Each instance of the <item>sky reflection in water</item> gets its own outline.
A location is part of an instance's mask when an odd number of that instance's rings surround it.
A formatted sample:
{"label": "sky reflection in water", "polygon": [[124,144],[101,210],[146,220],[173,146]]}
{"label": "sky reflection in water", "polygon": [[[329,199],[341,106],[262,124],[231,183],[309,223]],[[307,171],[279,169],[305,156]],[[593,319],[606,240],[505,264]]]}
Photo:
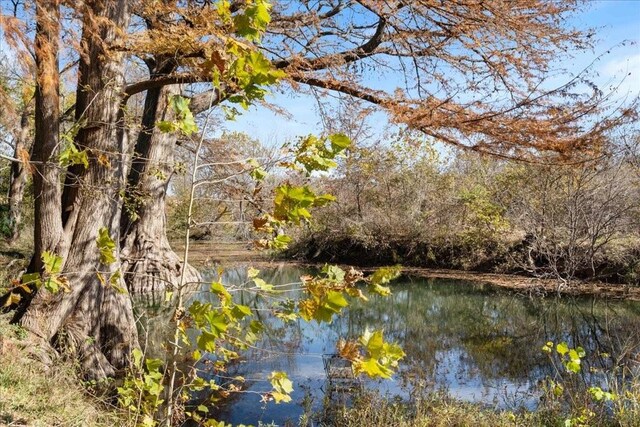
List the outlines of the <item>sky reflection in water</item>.
{"label": "sky reflection in water", "polygon": [[[400,343],[407,355],[399,372],[391,381],[365,381],[365,386],[387,395],[408,398],[416,386],[433,390],[444,390],[454,397],[468,401],[481,402],[498,408],[534,407],[538,397],[538,382],[551,372],[548,358],[541,350],[543,343],[566,341],[572,346],[584,346],[588,356],[583,369],[588,372],[590,366],[603,367],[611,363],[604,353],[614,356],[639,352],[640,303],[597,300],[590,298],[542,298],[519,295],[472,282],[409,278],[405,277],[393,284],[391,296],[371,298],[367,303],[356,301],[329,325],[297,321],[286,324],[262,311],[267,330],[258,347],[243,354],[243,361],[230,367],[228,374],[247,377],[247,391],[264,392],[270,390],[270,384],[264,380],[273,371],[286,371],[294,383],[293,401],[288,404],[261,403],[259,393],[242,393],[230,400],[215,417],[234,423],[276,422],[281,425],[288,420],[297,421],[304,410],[302,403],[306,395],[313,410],[321,410],[327,386],[321,355],[334,352],[338,337],[357,337],[366,329],[385,329],[385,339]],[[279,267],[263,271],[260,277],[275,285],[299,282],[299,277],[310,271],[284,264]],[[226,270],[222,278],[223,283],[237,285],[246,281],[246,266]],[[235,297],[246,306],[267,308],[267,301],[249,292],[239,292]],[[211,301],[216,299],[204,289],[190,298]],[[301,294],[296,285],[290,285],[287,295],[293,298]]]}

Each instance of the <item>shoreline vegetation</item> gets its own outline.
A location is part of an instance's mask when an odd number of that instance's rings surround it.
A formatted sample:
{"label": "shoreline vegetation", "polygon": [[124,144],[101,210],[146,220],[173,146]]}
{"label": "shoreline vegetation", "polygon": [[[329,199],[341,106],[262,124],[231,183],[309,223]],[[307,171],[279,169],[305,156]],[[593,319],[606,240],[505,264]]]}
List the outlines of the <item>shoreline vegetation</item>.
{"label": "shoreline vegetation", "polygon": [[[542,296],[546,295],[593,296],[615,299],[623,299],[633,301],[640,301],[640,287],[626,284],[576,280],[567,285],[556,279],[544,279],[518,274],[509,274],[438,268],[427,268],[402,265],[402,270],[404,275],[428,278],[433,278],[467,280],[487,284],[501,288],[523,293]],[[250,264],[257,267],[278,265],[284,263],[312,266],[320,265],[323,263],[302,259],[292,259],[284,255],[273,255],[266,251],[257,250],[252,248],[250,243],[244,242],[232,242],[219,245],[211,241],[202,240],[190,242],[190,262],[197,267],[202,267],[218,264],[223,265],[231,263]],[[357,265],[337,262],[343,268],[355,267],[365,272],[372,271],[376,268],[385,265]],[[179,253],[183,250],[183,242],[173,242],[175,250]]]}

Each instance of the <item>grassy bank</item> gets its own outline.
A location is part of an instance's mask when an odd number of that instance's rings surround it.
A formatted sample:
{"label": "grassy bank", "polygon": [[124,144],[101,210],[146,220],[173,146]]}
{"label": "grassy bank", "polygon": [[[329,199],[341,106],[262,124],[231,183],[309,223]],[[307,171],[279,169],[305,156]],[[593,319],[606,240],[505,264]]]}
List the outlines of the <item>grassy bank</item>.
{"label": "grassy bank", "polygon": [[521,410],[515,411],[508,410],[496,411],[478,404],[460,402],[438,392],[429,393],[419,396],[410,403],[380,397],[375,393],[363,393],[354,400],[353,405],[336,408],[322,415],[330,420],[327,425],[346,427],[388,427],[439,427],[464,426],[483,427],[506,426],[518,427],[522,426],[593,427],[640,427],[639,384],[635,383],[625,390],[627,397],[611,404],[596,402],[588,395],[576,394],[570,403],[549,398],[542,399],[539,408],[534,411]]}
{"label": "grassy bank", "polygon": [[62,426],[85,426],[106,427],[127,425],[126,419],[122,418],[114,408],[107,405],[105,401],[89,394],[71,363],[60,360],[49,368],[30,358],[23,340],[25,333],[19,328],[8,324],[5,316],[0,321],[0,425],[13,426],[35,426],[39,427]]}

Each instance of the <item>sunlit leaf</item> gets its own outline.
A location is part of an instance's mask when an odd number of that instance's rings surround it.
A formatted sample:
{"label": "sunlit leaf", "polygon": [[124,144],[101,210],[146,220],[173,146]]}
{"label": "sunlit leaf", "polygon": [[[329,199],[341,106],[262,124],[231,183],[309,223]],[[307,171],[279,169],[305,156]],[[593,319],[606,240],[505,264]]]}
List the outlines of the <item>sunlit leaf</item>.
{"label": "sunlit leaf", "polygon": [[285,402],[290,402],[291,398],[290,394],[293,390],[293,384],[285,372],[273,371],[269,377],[269,379],[272,385],[274,390],[271,394],[274,399],[276,403]]}
{"label": "sunlit leaf", "polygon": [[334,152],[340,152],[347,148],[351,145],[351,139],[347,136],[343,134],[334,134],[329,136],[329,139],[333,148]]}
{"label": "sunlit leaf", "polygon": [[216,294],[221,298],[227,301],[231,301],[231,296],[222,283],[216,282],[212,282],[210,286],[210,289],[212,293]]}
{"label": "sunlit leaf", "polygon": [[197,340],[197,345],[199,349],[209,352],[214,352],[216,347],[215,342],[216,336],[209,332],[203,330],[201,334]]}
{"label": "sunlit leaf", "polygon": [[114,241],[110,236],[107,227],[101,227],[98,232],[98,237],[96,241],[100,254],[100,262],[105,265],[110,265],[116,261],[115,253],[116,249],[116,245]]}
{"label": "sunlit leaf", "polygon": [[46,274],[57,274],[61,271],[63,258],[50,251],[43,251],[41,257],[43,264],[44,270]]}
{"label": "sunlit leaf", "polygon": [[255,277],[254,279],[253,277],[253,281],[258,288],[263,291],[267,292],[271,292],[274,290],[274,286],[271,284],[266,283],[263,279]]}
{"label": "sunlit leaf", "polygon": [[322,273],[326,274],[329,279],[337,281],[343,281],[345,277],[346,272],[339,267],[334,265],[330,265],[326,264],[322,269]]}
{"label": "sunlit leaf", "polygon": [[557,343],[556,350],[560,355],[565,355],[569,350],[568,346],[566,342],[562,342],[558,344]]}
{"label": "sunlit leaf", "polygon": [[241,319],[247,316],[253,315],[251,309],[247,306],[238,304],[236,305],[235,305],[231,311],[232,314],[235,319]]}
{"label": "sunlit leaf", "polygon": [[388,283],[392,280],[396,279],[401,273],[401,266],[394,266],[392,267],[386,267],[380,268],[375,271],[370,278],[372,284],[377,285],[383,285]]}
{"label": "sunlit leaf", "polygon": [[249,267],[247,271],[248,278],[251,279],[252,279],[258,276],[260,272],[261,271],[252,267]]}

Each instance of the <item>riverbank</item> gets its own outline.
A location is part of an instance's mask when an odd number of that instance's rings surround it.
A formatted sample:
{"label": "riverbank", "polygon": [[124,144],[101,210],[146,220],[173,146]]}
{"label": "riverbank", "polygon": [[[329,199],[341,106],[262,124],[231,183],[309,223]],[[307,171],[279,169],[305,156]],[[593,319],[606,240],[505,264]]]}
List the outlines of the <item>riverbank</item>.
{"label": "riverbank", "polygon": [[30,357],[27,346],[23,340],[26,334],[21,328],[9,324],[6,316],[1,316],[0,321],[0,426],[22,426],[45,427],[57,426],[72,427],[106,427],[132,425],[123,417],[123,413],[106,401],[90,394],[77,373],[77,369],[67,360],[61,359],[55,360],[53,366],[47,367]]}
{"label": "riverbank", "polygon": [[533,278],[527,276],[451,270],[439,269],[413,268],[403,268],[404,274],[420,277],[429,278],[454,279],[487,283],[494,286],[532,295],[546,295],[595,296],[612,299],[622,299],[636,301],[640,301],[640,287],[599,282],[577,282],[565,284],[556,280]]}
{"label": "riverbank", "polygon": [[640,237],[633,235],[603,244],[597,253],[587,257],[586,248],[569,248],[559,244],[552,249],[544,249],[521,237],[489,240],[473,243],[454,238],[432,241],[424,237],[398,236],[381,233],[367,237],[347,235],[335,232],[325,231],[298,235],[285,254],[287,258],[319,263],[341,263],[369,267],[398,264],[408,267],[440,270],[464,271],[524,276],[528,277],[569,278],[576,282],[585,281],[599,282],[640,287]]}
{"label": "riverbank", "polygon": [[[640,287],[636,286],[596,281],[575,281],[566,285],[556,280],[536,278],[517,274],[504,274],[452,269],[403,266],[404,274],[420,277],[467,280],[485,283],[502,288],[533,295],[552,295],[556,294],[572,296],[591,295],[607,298],[640,301]],[[289,258],[281,254],[275,255],[269,251],[257,249],[251,242],[239,242],[191,241],[189,245],[189,263],[200,268],[215,265],[251,264],[255,266],[266,266],[287,263],[299,265],[318,265],[320,262]],[[0,266],[6,282],[18,276],[20,269],[25,267],[29,259],[28,250],[21,245],[18,249],[6,247],[0,248]],[[172,241],[171,246],[182,259],[184,251],[184,241]],[[368,265],[363,267],[353,266],[370,272],[381,265]],[[345,267],[354,265],[346,263],[337,263]]]}
{"label": "riverbank", "polygon": [[[252,242],[240,241],[234,241],[218,242],[211,240],[198,240],[189,242],[188,260],[190,264],[198,267],[216,264],[225,264],[241,262],[267,262],[273,259],[268,251],[256,249]],[[176,253],[183,259],[185,245],[184,240],[175,240],[171,242],[171,246]]]}
{"label": "riverbank", "polygon": [[[538,295],[595,296],[613,299],[623,299],[635,301],[640,301],[640,287],[628,285],[607,283],[596,281],[576,281],[566,284],[557,280],[536,278],[517,274],[505,274],[460,270],[431,268],[411,267],[403,267],[403,273],[412,276],[428,278],[454,279],[486,283],[498,287],[529,295]],[[319,264],[307,260],[291,259],[281,255],[274,255],[267,251],[257,249],[247,242],[233,242],[217,243],[213,241],[197,241],[190,242],[189,255],[189,262],[197,267],[203,267],[215,265],[228,265],[241,263],[256,266],[270,266],[285,263],[306,266],[313,266]],[[172,242],[173,249],[182,257],[184,246],[184,242]],[[362,267],[354,266],[365,271],[371,271],[380,266],[370,266]],[[337,263],[343,267],[350,268],[350,264]]]}

